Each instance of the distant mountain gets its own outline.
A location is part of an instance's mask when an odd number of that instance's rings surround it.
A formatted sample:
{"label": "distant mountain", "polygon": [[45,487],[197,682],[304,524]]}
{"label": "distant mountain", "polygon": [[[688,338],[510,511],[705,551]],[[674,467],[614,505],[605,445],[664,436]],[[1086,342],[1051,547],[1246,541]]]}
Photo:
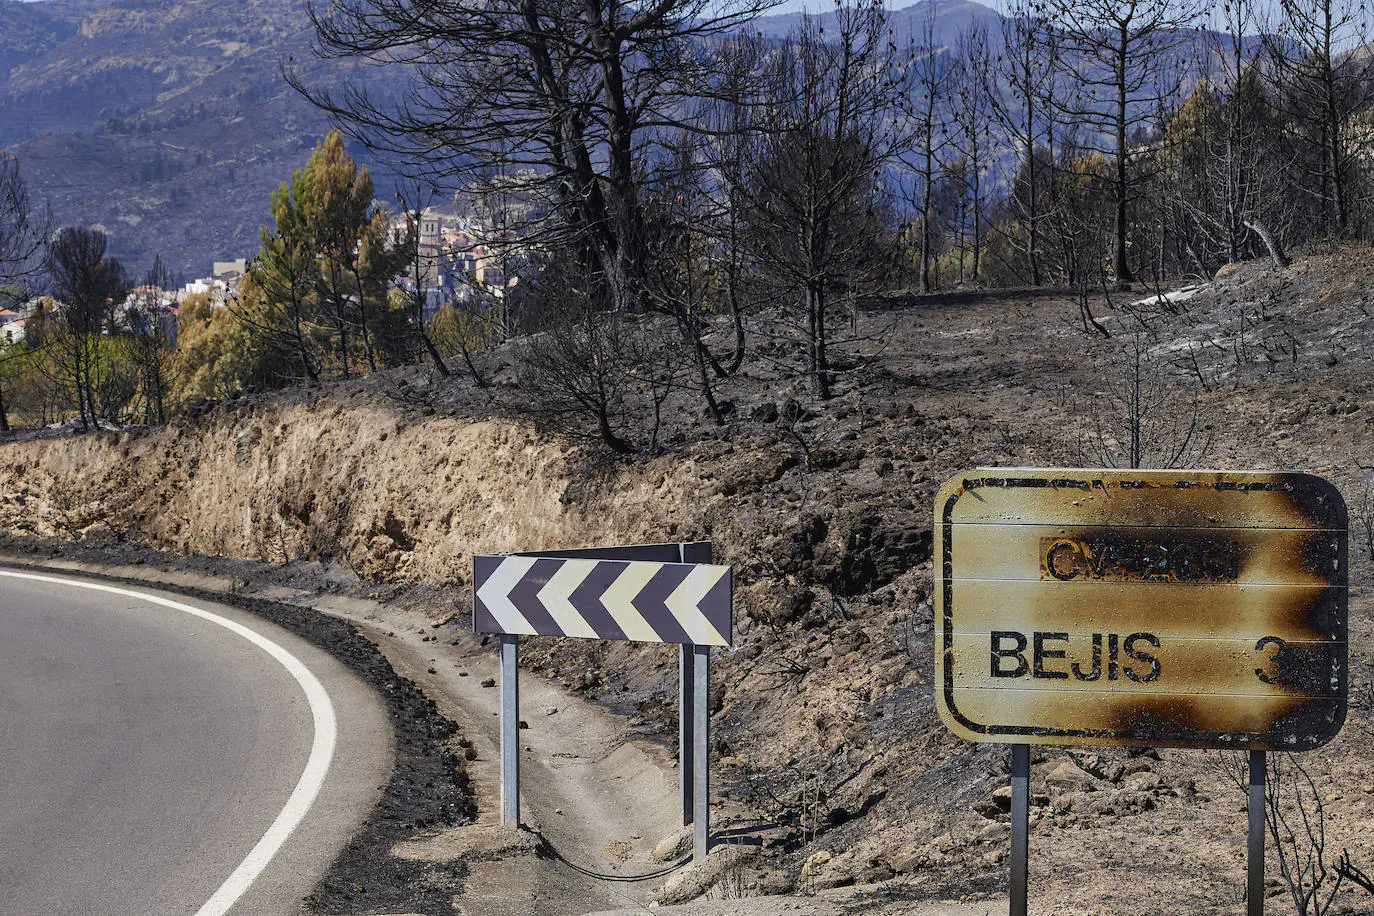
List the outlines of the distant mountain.
{"label": "distant mountain", "polygon": [[8,74],[10,70],[37,54],[50,49],[73,35],[77,31],[72,23],[63,17],[55,15],[42,4],[0,0],[0,79]]}
{"label": "distant mountain", "polygon": [[[936,45],[940,47],[952,46],[960,34],[968,31],[975,25],[984,25],[992,35],[996,35],[1002,18],[997,11],[986,5],[970,0],[922,0],[913,5],[888,12],[888,24],[899,46],[922,34],[926,17],[931,14],[930,7],[934,7],[933,31]],[[796,30],[802,21],[803,13],[787,13],[762,17],[749,24],[748,29],[766,37],[781,38]],[[810,14],[823,28],[836,20],[832,3],[823,3],[824,12]]]}
{"label": "distant mountain", "polygon": [[[271,191],[304,161],[328,128],[327,119],[284,83],[281,62],[292,59],[310,85],[336,85],[347,77],[361,82],[380,100],[399,97],[407,71],[315,59],[310,49],[312,31],[302,0],[40,0],[24,3],[0,0],[0,145],[16,154],[36,196],[49,198],[60,221],[101,226],[112,236],[112,249],[130,268],[141,272],[159,252],[176,273],[203,277],[213,261],[252,255],[258,248]],[[935,0],[935,43],[948,48],[973,24],[985,24],[996,44],[1000,17],[994,9],[971,0]],[[902,45],[921,30],[931,0],[889,13],[895,41]],[[779,39],[799,26],[800,13],[762,17],[745,27]],[[372,162],[380,200],[391,198],[391,177]],[[836,15],[830,11],[817,15],[823,26]]]}
{"label": "distant mountain", "polygon": [[[98,225],[110,233],[114,252],[139,271],[158,253],[180,274],[204,275],[213,261],[248,255],[257,248],[271,190],[299,166],[328,127],[326,119],[285,84],[279,71],[282,61],[292,58],[313,84],[335,84],[345,75],[360,78],[383,96],[399,89],[405,73],[316,60],[310,51],[311,29],[301,0],[0,0],[0,145],[19,155],[23,171],[38,196],[48,197],[62,222]],[[969,0],[940,0],[936,8],[937,39],[947,43],[972,22],[997,23],[997,12]],[[926,12],[925,2],[891,14],[897,40],[906,41]],[[757,20],[749,27],[779,37],[795,28],[800,15],[774,15]],[[375,169],[382,200],[390,196],[387,174]]]}
{"label": "distant mountain", "polygon": [[356,76],[381,89],[401,74],[339,62],[318,62],[310,52],[311,29],[302,0],[117,0],[104,6],[96,0],[42,0],[26,4],[0,0],[0,54],[11,52],[0,72],[0,144],[19,156],[24,175],[38,196],[49,198],[60,221],[102,226],[112,237],[113,251],[133,269],[143,270],[159,252],[174,270],[187,276],[208,274],[212,261],[249,255],[257,249],[271,190],[301,164],[328,126],[326,118],[286,85],[279,72],[283,60],[294,59],[311,83]]}

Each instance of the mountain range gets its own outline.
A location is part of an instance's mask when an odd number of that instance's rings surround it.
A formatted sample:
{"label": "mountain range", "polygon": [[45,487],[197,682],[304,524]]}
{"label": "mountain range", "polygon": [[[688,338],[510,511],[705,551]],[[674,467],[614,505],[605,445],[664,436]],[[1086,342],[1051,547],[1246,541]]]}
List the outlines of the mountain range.
{"label": "mountain range", "polygon": [[[933,11],[932,34],[936,47],[948,47],[953,45],[960,34],[967,32],[972,26],[982,25],[995,37],[1002,18],[993,8],[973,0],[936,0]],[[931,15],[930,3],[922,1],[909,6],[887,12],[887,26],[899,47],[905,46],[909,40],[920,37],[927,16]],[[749,29],[769,38],[782,38],[797,29],[802,13],[785,13],[760,17],[749,24]],[[835,20],[836,14],[832,8],[824,12],[809,14],[823,29]]]}
{"label": "mountain range", "polygon": [[[287,85],[281,71],[289,60],[309,85],[334,85],[349,77],[365,84],[375,95],[396,97],[407,75],[398,69],[316,59],[310,48],[313,31],[302,0],[0,0],[0,146],[17,156],[35,197],[49,200],[59,223],[99,226],[110,235],[112,251],[137,273],[158,254],[178,275],[206,276],[213,261],[249,256],[258,249],[271,191],[302,163],[328,128],[327,118]],[[999,13],[971,0],[939,0],[934,21],[935,44],[948,46],[973,23],[985,24],[996,37]],[[929,9],[924,1],[889,14],[894,41],[902,44],[919,29]],[[766,36],[781,37],[798,25],[800,13],[760,17],[747,26]],[[387,171],[372,162],[379,199],[390,199],[392,183]],[[817,16],[823,26],[835,13]]]}
{"label": "mountain range", "polygon": [[293,60],[310,82],[360,75],[371,83],[402,78],[399,73],[342,62],[318,62],[310,52],[311,28],[302,0],[43,0],[21,3],[0,0],[0,146],[17,156],[34,197],[48,200],[59,223],[95,225],[111,235],[112,251],[136,272],[144,269],[158,253],[178,275],[206,276],[213,261],[251,255],[258,247],[271,191],[304,161],[328,128],[327,119],[286,84],[280,72],[284,61]]}

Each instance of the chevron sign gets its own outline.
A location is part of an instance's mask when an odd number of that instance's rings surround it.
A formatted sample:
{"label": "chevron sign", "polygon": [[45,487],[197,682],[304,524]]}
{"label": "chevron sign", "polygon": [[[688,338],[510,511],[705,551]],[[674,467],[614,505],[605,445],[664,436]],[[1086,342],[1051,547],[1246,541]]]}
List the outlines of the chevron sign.
{"label": "chevron sign", "polygon": [[479,555],[474,557],[474,632],[513,635],[546,635],[729,647],[732,634],[732,587],[730,567],[721,565],[553,558],[511,555]]}

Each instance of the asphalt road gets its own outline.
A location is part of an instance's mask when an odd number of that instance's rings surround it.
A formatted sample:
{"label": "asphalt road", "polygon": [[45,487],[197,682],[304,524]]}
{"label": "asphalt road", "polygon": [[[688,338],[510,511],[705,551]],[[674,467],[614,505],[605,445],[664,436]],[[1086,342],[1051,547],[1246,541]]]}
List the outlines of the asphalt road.
{"label": "asphalt road", "polygon": [[0,914],[135,916],[293,913],[373,806],[391,770],[391,731],[385,709],[372,690],[319,649],[246,613],[221,605],[138,588],[145,596],[88,590],[67,577],[49,582],[15,578],[0,569]]}

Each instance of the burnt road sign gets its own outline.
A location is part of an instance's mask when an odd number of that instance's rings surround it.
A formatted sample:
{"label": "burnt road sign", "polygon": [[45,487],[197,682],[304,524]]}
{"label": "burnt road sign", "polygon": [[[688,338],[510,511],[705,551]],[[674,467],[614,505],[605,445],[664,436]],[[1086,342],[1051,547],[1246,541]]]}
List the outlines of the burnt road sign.
{"label": "burnt road sign", "polygon": [[935,506],[937,707],[945,724],[959,736],[980,742],[1215,747],[1256,750],[1307,750],[1332,740],[1345,720],[1347,700],[1347,513],[1342,497],[1329,482],[1307,474],[1193,471],[979,469],[953,477],[938,493]]}
{"label": "burnt road sign", "polygon": [[479,555],[474,558],[474,632],[516,635],[544,635],[714,646],[731,645],[731,570],[727,565],[541,557],[525,555]]}

